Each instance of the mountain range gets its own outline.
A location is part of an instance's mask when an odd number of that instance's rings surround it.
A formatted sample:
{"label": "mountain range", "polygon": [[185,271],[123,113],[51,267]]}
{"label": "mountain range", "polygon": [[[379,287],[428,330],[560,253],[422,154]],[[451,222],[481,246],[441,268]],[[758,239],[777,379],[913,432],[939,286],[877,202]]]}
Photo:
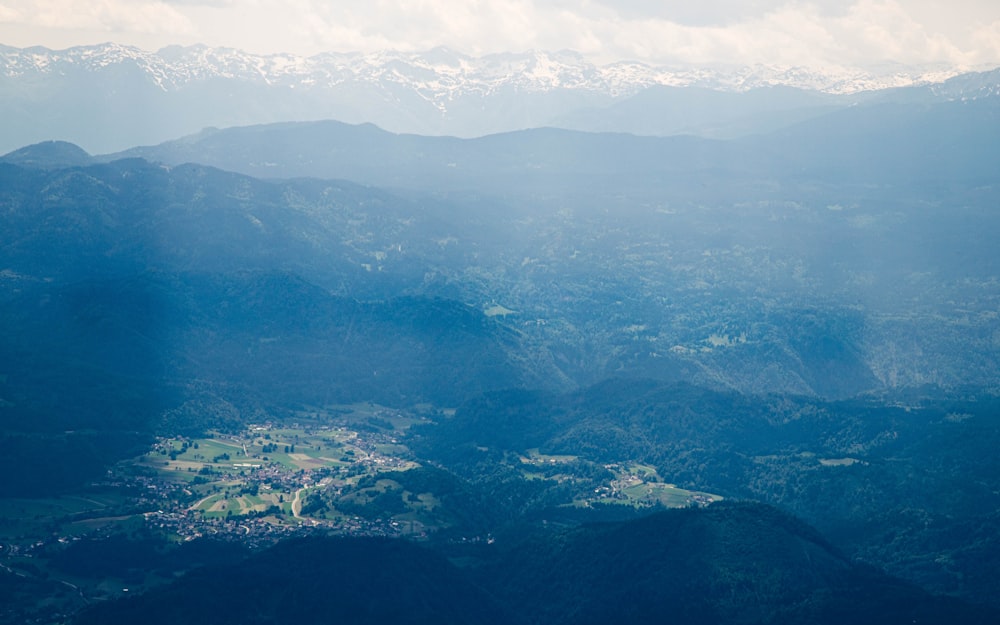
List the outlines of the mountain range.
{"label": "mountain range", "polygon": [[6,121],[0,136],[0,152],[48,139],[72,140],[92,152],[107,152],[166,140],[206,128],[296,120],[335,119],[351,123],[372,122],[390,131],[440,135],[475,136],[540,126],[637,132],[660,135],[684,133],[718,136],[742,135],[800,120],[880,94],[893,97],[961,99],[997,93],[997,72],[957,76],[954,69],[889,67],[877,72],[841,68],[820,70],[793,67],[667,68],[628,62],[599,66],[572,52],[536,52],[469,57],[441,47],[424,53],[329,53],[308,57],[288,55],[255,55],[233,49],[171,46],[153,53],[113,43],[60,50],[0,47],[0,113]]}
{"label": "mountain range", "polygon": [[[931,384],[947,387],[988,384],[1000,367],[993,349],[996,216],[989,210],[999,142],[996,98],[930,103],[869,103],[841,109],[767,134],[724,141],[690,137],[655,137],[540,129],[469,139],[404,135],[334,121],[275,124],[204,132],[167,143],[95,158],[66,142],[37,144],[6,154],[8,211],[3,261],[11,275],[75,281],[126,268],[174,272],[286,271],[341,298],[381,301],[404,297],[437,298],[503,314],[493,320],[514,328],[545,366],[520,379],[550,380],[558,388],[595,382],[617,371],[684,379],[745,392],[790,392],[837,397]],[[41,228],[39,215],[55,220]]]}

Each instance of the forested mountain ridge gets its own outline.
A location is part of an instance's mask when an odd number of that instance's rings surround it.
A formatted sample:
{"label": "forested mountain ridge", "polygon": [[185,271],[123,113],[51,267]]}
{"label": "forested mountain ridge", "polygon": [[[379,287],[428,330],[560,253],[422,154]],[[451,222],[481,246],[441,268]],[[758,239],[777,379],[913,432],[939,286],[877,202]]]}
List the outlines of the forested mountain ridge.
{"label": "forested mountain ridge", "polygon": [[[538,130],[467,140],[387,134],[373,127],[328,122],[229,129],[129,152],[171,164],[192,160],[263,176],[340,176],[393,188],[426,204],[466,213],[465,224],[483,226],[478,235],[465,229],[442,240],[477,241],[483,280],[479,297],[498,300],[525,319],[547,322],[541,333],[582,330],[581,336],[554,338],[566,345],[602,335],[631,360],[594,354],[581,358],[606,363],[605,372],[638,367],[646,375],[672,370],[678,357],[699,354],[699,381],[755,392],[778,389],[842,397],[882,387],[989,383],[995,376],[989,315],[995,304],[989,284],[998,271],[990,240],[1000,229],[990,208],[999,141],[996,100],[988,98],[963,102],[900,104],[882,103],[856,107],[768,134],[734,141],[712,141],[688,137],[660,138]],[[622,319],[614,325],[655,348],[644,352],[608,333],[608,315]],[[958,328],[967,313],[972,310],[977,339]],[[545,301],[553,282],[572,300]],[[963,341],[960,366],[949,351]],[[587,302],[572,312],[572,301]]]}
{"label": "forested mountain ridge", "polygon": [[[6,329],[0,339],[3,367],[0,414],[11,449],[3,461],[12,471],[17,467],[32,479],[4,482],[8,494],[60,490],[101,473],[103,466],[134,450],[155,431],[164,412],[194,398],[234,403],[249,415],[264,405],[279,413],[288,404],[375,400],[392,404],[428,401],[448,405],[482,390],[542,382],[520,377],[547,369],[543,359],[528,367],[511,363],[531,362],[521,336],[468,304],[432,295],[408,294],[395,287],[411,268],[383,280],[352,258],[352,234],[341,226],[353,219],[381,221],[378,237],[407,226],[376,206],[387,197],[346,183],[336,185],[308,183],[286,188],[196,166],[167,170],[136,160],[86,168],[28,169],[0,164],[4,206],[0,313]],[[68,467],[51,464],[39,450],[51,444],[72,451]],[[191,428],[219,426],[211,414],[201,414]],[[309,205],[289,211],[290,196]],[[324,288],[301,278],[296,271],[326,284]],[[334,292],[345,281],[353,288]]]}
{"label": "forested mountain ridge", "polygon": [[[1000,443],[997,398],[988,395],[945,398],[935,389],[890,397],[829,402],[785,395],[748,396],[650,380],[616,379],[564,395],[510,391],[488,393],[460,407],[453,418],[415,430],[414,450],[473,481],[487,465],[517,466],[517,459],[531,453],[547,457],[571,457],[605,467],[627,458],[650,467],[683,488],[698,488],[730,498],[766,501],[798,515],[836,541],[846,551],[923,585],[973,598],[987,595],[993,583],[977,564],[993,560],[1000,547],[995,531],[997,496],[990,484],[999,468],[988,450]],[[560,511],[551,509],[540,514],[559,519]]]}
{"label": "forested mountain ridge", "polygon": [[[401,189],[394,194],[340,181],[300,180],[267,183],[198,166],[158,167],[137,160],[59,170],[6,168],[5,193],[15,210],[7,214],[5,260],[9,276],[52,278],[57,271],[82,278],[110,271],[287,271],[341,296],[364,300],[411,296],[448,298],[500,316],[492,320],[518,330],[536,349],[532,358],[550,359],[561,372],[556,378],[585,384],[620,370],[758,392],[781,390],[841,397],[882,388],[986,382],[998,368],[991,346],[991,281],[997,272],[991,242],[998,225],[987,207],[992,193],[980,177],[923,191],[865,186],[863,178],[839,189],[841,204],[824,197],[830,184],[778,173],[773,187],[747,173],[730,179],[677,143],[664,153],[693,172],[664,175],[651,170],[601,187],[583,166],[530,177],[521,164],[509,175],[525,177],[525,184],[478,195],[470,191],[476,179],[448,173],[435,192]],[[557,140],[535,145],[543,154],[580,153]],[[486,155],[512,152],[500,136],[500,145],[474,148]],[[435,178],[400,164],[393,169],[432,182]],[[619,135],[615,151],[628,150],[630,139]],[[568,136],[578,141],[597,142],[602,136]],[[968,160],[982,162],[984,153],[972,151]],[[53,245],[53,231],[66,238]]]}

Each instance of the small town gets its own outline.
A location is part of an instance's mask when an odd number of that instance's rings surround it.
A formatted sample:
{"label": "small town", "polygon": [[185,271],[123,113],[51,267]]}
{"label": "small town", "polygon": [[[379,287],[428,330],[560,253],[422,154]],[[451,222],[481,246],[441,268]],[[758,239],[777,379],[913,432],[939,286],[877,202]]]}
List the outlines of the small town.
{"label": "small town", "polygon": [[[182,543],[204,537],[237,541],[251,548],[265,547],[287,537],[323,533],[336,535],[425,537],[438,528],[425,512],[434,509],[434,494],[400,492],[409,507],[392,514],[379,514],[379,509],[356,505],[385,490],[389,475],[421,466],[401,441],[410,426],[428,421],[424,416],[378,406],[364,405],[312,413],[308,421],[281,424],[269,423],[251,424],[241,433],[214,433],[209,436],[158,438],[146,454],[118,464],[103,480],[93,483],[79,496],[52,503],[50,509],[20,510],[21,515],[49,516],[46,534],[17,536],[12,519],[19,511],[0,510],[0,525],[7,542],[2,553],[7,557],[28,557],[83,538],[94,539],[130,531]],[[570,505],[585,506],[592,502],[617,502],[638,507],[708,505],[719,496],[683,490],[664,482],[651,466],[614,464],[603,467],[617,477],[604,485],[578,493]],[[574,477],[558,470],[576,461],[575,457],[545,456],[534,450],[520,459],[527,474],[547,466],[549,479],[561,483]]]}

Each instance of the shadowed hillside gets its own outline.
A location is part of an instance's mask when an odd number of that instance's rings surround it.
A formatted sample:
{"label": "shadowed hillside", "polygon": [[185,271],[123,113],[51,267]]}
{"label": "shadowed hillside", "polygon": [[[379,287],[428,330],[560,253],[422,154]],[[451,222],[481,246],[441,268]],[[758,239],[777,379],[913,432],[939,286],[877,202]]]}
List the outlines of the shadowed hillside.
{"label": "shadowed hillside", "polygon": [[627,523],[584,526],[577,529],[542,531],[512,547],[494,546],[479,567],[463,571],[431,551],[400,541],[357,539],[318,539],[285,543],[232,567],[206,568],[139,597],[111,602],[83,613],[74,623],[172,623],[204,618],[216,623],[431,623],[629,623],[756,624],[912,623],[988,623],[997,615],[948,599],[936,598],[875,571],[849,563],[806,525],[772,509],[752,504],[720,504],[705,510],[674,510]]}

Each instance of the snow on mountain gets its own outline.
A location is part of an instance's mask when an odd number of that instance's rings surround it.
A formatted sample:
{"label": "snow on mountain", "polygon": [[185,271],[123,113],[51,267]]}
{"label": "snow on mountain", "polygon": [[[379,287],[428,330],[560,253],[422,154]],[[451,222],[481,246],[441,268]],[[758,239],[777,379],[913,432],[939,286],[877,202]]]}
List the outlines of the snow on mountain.
{"label": "snow on mountain", "polygon": [[939,83],[930,85],[931,91],[937,96],[952,100],[972,100],[983,98],[1000,96],[1000,68],[990,71],[958,75]]}
{"label": "snow on mountain", "polygon": [[594,65],[577,53],[536,51],[470,57],[441,47],[420,54],[386,51],[371,53],[327,53],[306,57],[284,54],[257,55],[233,49],[202,46],[170,46],[154,52],[112,43],[55,51],[39,47],[22,49],[0,46],[0,73],[11,78],[82,71],[96,71],[115,66],[135,66],[164,90],[183,88],[191,83],[221,78],[288,87],[330,87],[350,81],[404,86],[433,97],[437,101],[445,101],[459,93],[488,94],[504,87],[530,92],[564,89],[586,90],[618,97],[632,94],[650,85],[696,86],[727,91],[743,91],[759,87],[781,85],[839,94],[942,82],[960,73],[957,69],[896,68],[881,73],[857,69],[838,68],[815,70],[799,67],[757,66],[685,69],[656,67],[634,62],[621,62],[603,66]]}
{"label": "snow on mountain", "polygon": [[[875,71],[846,68],[815,69],[769,66],[673,68],[630,62],[596,65],[574,51],[534,51],[471,57],[443,47],[423,52],[325,53],[309,57],[286,54],[259,55],[228,48],[171,46],[152,52],[116,43],[61,49],[0,47],[0,115],[6,122],[0,129],[0,150],[10,150],[43,140],[68,140],[99,154],[164,141],[206,128],[331,118],[348,123],[373,123],[391,132],[470,137],[541,126],[660,135],[683,133],[723,138],[770,129],[823,112],[822,106],[848,105],[842,95],[891,88],[921,86],[919,97],[955,99],[997,93],[997,73],[962,75],[954,68],[916,68],[892,66]],[[608,115],[609,108],[655,89],[691,87],[734,96],[776,86],[792,87],[825,97],[793,115],[788,93],[772,93],[751,112],[740,98],[715,98],[707,109],[704,100],[665,92]]]}

